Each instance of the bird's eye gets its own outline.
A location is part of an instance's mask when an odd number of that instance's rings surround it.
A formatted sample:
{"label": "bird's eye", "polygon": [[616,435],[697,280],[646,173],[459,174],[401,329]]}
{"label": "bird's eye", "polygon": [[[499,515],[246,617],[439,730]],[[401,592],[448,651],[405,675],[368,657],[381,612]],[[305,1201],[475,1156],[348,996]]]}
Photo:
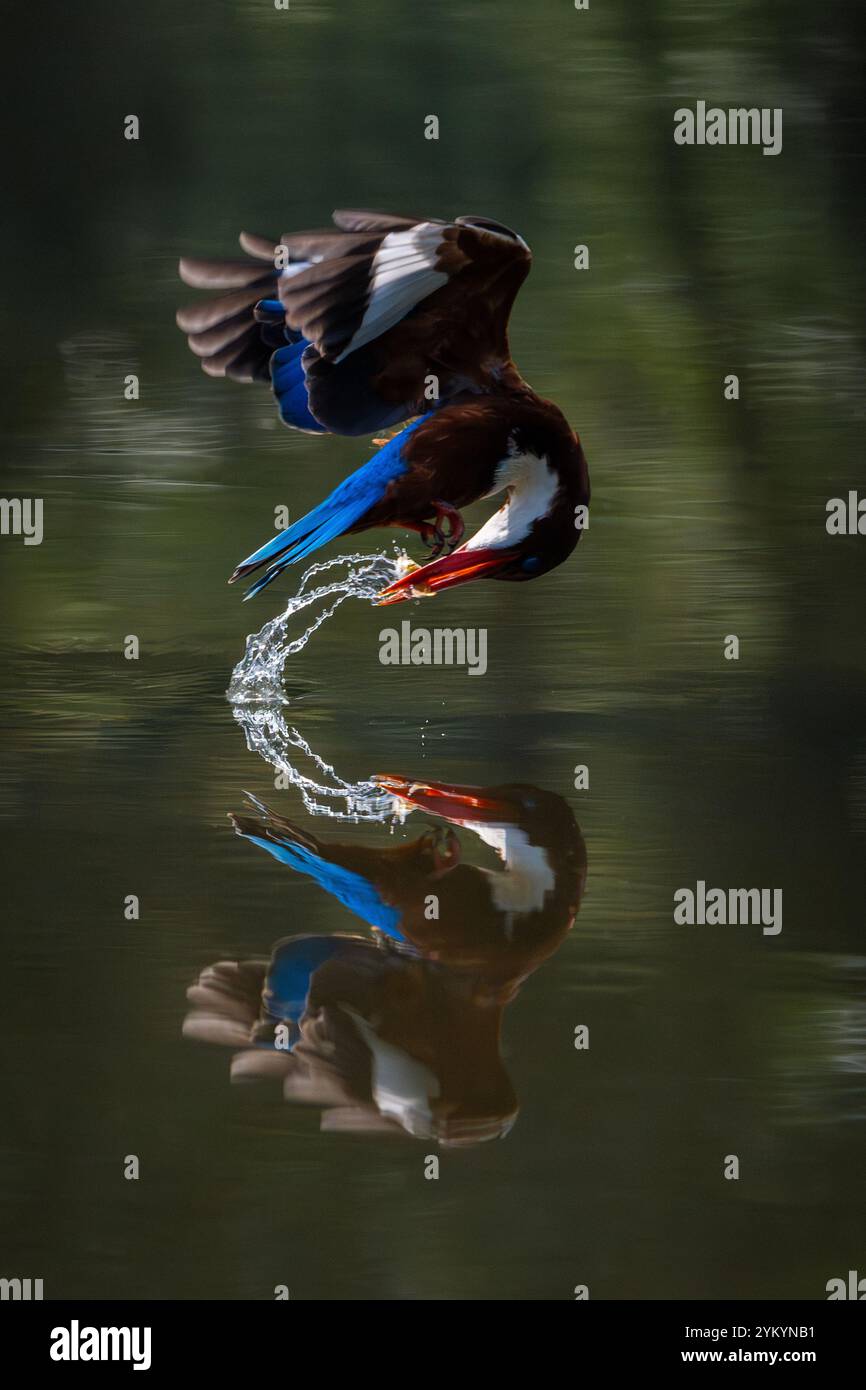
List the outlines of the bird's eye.
{"label": "bird's eye", "polygon": [[521,567],[522,571],[528,574],[533,574],[538,572],[543,562],[539,556],[527,556],[521,563]]}

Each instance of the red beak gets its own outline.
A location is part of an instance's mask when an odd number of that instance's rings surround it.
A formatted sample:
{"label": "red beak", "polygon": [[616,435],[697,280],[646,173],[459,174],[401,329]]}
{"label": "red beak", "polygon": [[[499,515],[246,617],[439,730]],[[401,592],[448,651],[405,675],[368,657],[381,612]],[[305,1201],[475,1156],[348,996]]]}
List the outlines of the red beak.
{"label": "red beak", "polygon": [[371,778],[375,783],[408,804],[455,823],[514,821],[516,808],[507,802],[482,795],[482,789],[445,783],[415,782],[398,776],[383,774]]}
{"label": "red beak", "polygon": [[449,555],[431,562],[406,574],[383,589],[377,599],[377,605],[384,606],[418,597],[432,595],[440,591],[475,579],[492,577],[512,560],[517,552],[512,548],[501,549],[489,548],[468,549],[463,547]]}

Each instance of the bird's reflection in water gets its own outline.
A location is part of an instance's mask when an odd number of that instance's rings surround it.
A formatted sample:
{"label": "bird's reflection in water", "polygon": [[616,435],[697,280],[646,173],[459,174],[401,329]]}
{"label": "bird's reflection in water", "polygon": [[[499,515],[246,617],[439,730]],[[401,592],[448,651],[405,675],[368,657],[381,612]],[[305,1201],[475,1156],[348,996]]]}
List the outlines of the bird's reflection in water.
{"label": "bird's reflection in water", "polygon": [[[383,776],[373,779],[393,800],[394,813],[421,812],[436,819],[415,841],[380,849],[336,839],[324,841],[251,798],[254,813],[232,816],[237,832],[294,870],[309,876],[372,929],[371,934],[295,935],[276,942],[269,961],[221,962],[205,969],[190,992],[185,1035],[240,1048],[231,1064],[232,1079],[278,1078],[286,1099],[321,1107],[323,1130],[402,1133],[448,1145],[469,1145],[504,1136],[514,1123],[519,1105],[500,1055],[501,1016],[524,982],[558,948],[574,921],[586,879],[584,840],[564,799],[529,785],[471,787]],[[474,837],[492,847],[503,868],[491,871],[465,861],[464,851]]]}

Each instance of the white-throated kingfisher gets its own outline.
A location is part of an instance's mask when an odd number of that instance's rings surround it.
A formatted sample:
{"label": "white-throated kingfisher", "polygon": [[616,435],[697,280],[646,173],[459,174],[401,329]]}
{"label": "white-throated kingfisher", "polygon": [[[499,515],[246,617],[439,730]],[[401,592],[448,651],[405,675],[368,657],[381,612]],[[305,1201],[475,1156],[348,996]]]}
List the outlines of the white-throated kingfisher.
{"label": "white-throated kingfisher", "polygon": [[[580,440],[556,405],[538,396],[521,377],[510,355],[507,330],[511,306],[532,262],[528,246],[515,232],[489,219],[421,220],[372,212],[337,211],[333,229],[284,235],[279,242],[242,233],[241,245],[252,259],[231,261],[182,259],[179,272],[188,285],[227,292],[179,311],[177,319],[208,375],[270,381],[285,424],[312,433],[363,435],[411,421],[313,510],[281,532],[238,565],[229,582],[267,566],[246,597],[259,593],[283,570],[338,537],[386,525],[417,531],[434,552],[429,564],[413,568],[382,591],[380,602],[393,603],[481,578],[521,581],[536,578],[564,562],[580,538],[590,497],[589,475]],[[480,499],[502,494],[505,502],[465,543],[461,509]]]}

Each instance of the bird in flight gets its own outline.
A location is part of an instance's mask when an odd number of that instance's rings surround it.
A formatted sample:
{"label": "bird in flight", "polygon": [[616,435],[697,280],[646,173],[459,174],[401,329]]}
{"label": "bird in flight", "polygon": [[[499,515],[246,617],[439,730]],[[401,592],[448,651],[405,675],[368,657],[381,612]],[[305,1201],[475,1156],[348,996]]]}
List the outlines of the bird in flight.
{"label": "bird in flight", "polygon": [[[270,382],[284,424],[313,434],[364,435],[402,427],[321,503],[238,564],[229,583],[267,567],[245,597],[259,593],[285,569],[340,536],[388,526],[416,531],[432,553],[426,565],[413,565],[378,595],[382,605],[418,597],[481,578],[517,581],[534,579],[564,562],[579,541],[590,497],[589,473],[579,438],[556,405],[538,396],[520,375],[510,355],[507,326],[513,301],[531,266],[530,249],[518,234],[493,220],[466,216],[447,221],[343,210],[333,213],[333,229],[282,235],[279,241],[241,233],[246,260],[181,259],[180,276],[189,286],[222,292],[178,311],[177,321],[207,375]],[[505,495],[500,508],[467,540],[461,511],[476,500]]]}

